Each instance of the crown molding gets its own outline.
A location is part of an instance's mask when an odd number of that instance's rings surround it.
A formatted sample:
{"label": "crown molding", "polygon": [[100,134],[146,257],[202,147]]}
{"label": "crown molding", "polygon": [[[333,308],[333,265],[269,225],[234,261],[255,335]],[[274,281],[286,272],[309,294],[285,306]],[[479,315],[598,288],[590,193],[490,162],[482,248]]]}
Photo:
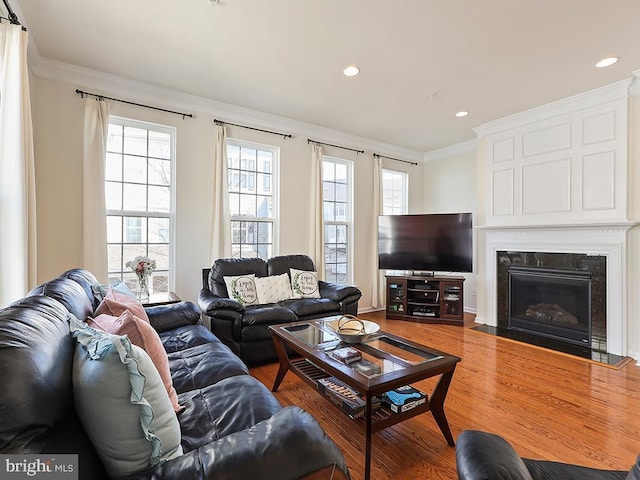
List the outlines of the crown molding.
{"label": "crown molding", "polygon": [[424,162],[445,158],[470,152],[476,150],[476,138],[468,141],[462,142],[426,152],[423,157]]}
{"label": "crown molding", "polygon": [[624,80],[586,92],[569,97],[489,122],[473,128],[478,137],[483,137],[534,123],[610,102],[628,98],[633,78]]}
{"label": "crown molding", "polygon": [[295,136],[310,137],[317,141],[342,145],[365,150],[367,154],[376,153],[418,162],[423,159],[423,152],[311,124],[210,99],[181,92],[156,85],[48,59],[40,56],[35,46],[29,53],[29,66],[36,77],[69,84],[76,88],[140,103],[147,103],[163,108],[193,113],[195,118],[202,116],[217,118],[221,120],[264,129],[284,131]]}

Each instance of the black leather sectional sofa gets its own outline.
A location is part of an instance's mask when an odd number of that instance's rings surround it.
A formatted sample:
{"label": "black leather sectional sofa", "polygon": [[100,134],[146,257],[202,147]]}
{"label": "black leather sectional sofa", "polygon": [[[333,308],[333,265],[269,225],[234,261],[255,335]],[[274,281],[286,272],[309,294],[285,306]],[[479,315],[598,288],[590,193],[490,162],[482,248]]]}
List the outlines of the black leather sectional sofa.
{"label": "black leather sectional sofa", "polygon": [[246,275],[254,275],[258,277],[264,277],[285,274],[290,275],[291,269],[306,271],[316,271],[311,257],[304,255],[286,255],[269,258],[266,262],[259,258],[233,258],[216,260],[211,268],[203,269],[202,274],[203,285],[198,302],[203,314],[209,318],[212,332],[226,344],[248,365],[254,365],[276,361],[277,358],[268,326],[271,325],[342,314],[356,315],[361,292],[357,287],[319,281],[319,298],[304,298],[283,300],[276,303],[261,304],[244,306],[230,297],[223,277]]}
{"label": "black leather sectional sofa", "polygon": [[[266,387],[249,375],[246,365],[201,324],[199,310],[192,302],[182,302],[177,304],[146,309],[151,324],[156,330],[167,353],[172,380],[184,410],[177,413],[183,454],[159,464],[128,474],[128,480],[156,479],[226,479],[298,479],[326,468],[338,468],[349,476],[342,453],[310,414],[297,407],[282,407]],[[92,315],[97,305],[91,287],[98,282],[89,271],[75,269],[37,287],[24,298],[0,310],[0,454],[79,454],[79,479],[96,480],[107,478],[107,472],[81,420],[74,399],[74,386],[83,381],[75,374],[74,357],[76,341],[68,330],[72,315],[82,320]],[[96,404],[95,415],[106,415]],[[116,414],[113,422],[123,421]]]}

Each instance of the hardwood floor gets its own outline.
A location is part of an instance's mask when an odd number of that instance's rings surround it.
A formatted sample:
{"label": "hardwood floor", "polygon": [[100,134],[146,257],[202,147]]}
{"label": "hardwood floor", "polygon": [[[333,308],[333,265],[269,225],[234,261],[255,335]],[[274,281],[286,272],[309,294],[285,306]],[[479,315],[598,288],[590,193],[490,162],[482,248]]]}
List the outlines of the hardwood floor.
{"label": "hardwood floor", "polygon": [[[580,464],[597,468],[627,470],[640,452],[640,369],[633,361],[619,369],[472,330],[473,317],[466,318],[465,327],[433,325],[384,319],[384,312],[360,315],[380,323],[382,329],[461,357],[445,403],[445,410],[454,438],[464,429],[475,429],[494,432],[506,438],[521,456]],[[456,479],[455,449],[447,445],[431,414],[427,413],[373,434],[372,479]],[[328,434],[343,450],[352,478],[358,480],[363,478],[364,426],[351,420],[290,371],[275,395],[283,405],[298,405],[313,414]],[[251,373],[271,389],[277,370],[277,363],[250,369]],[[435,384],[435,378],[416,384],[429,393]]]}

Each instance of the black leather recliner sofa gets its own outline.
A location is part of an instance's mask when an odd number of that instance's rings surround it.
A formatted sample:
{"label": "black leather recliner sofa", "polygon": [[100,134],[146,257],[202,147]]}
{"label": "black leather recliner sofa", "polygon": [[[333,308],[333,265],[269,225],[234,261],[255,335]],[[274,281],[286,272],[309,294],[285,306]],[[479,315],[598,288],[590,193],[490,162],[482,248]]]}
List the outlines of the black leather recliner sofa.
{"label": "black leather recliner sofa", "polygon": [[506,440],[495,434],[472,430],[464,430],[457,439],[456,452],[457,470],[459,480],[640,480],[640,455],[636,460],[635,464],[630,471],[606,470],[597,469],[565,463],[521,458]]}
{"label": "black leather recliner sofa", "polygon": [[[158,479],[176,480],[251,479],[292,479],[303,478],[325,468],[341,470],[349,477],[342,453],[310,414],[297,407],[282,407],[265,386],[249,375],[246,365],[201,324],[199,309],[192,302],[182,302],[177,304],[146,309],[151,324],[157,331],[168,356],[172,381],[184,410],[177,413],[183,455],[126,476],[127,480]],[[74,403],[74,375],[75,340],[70,333],[69,324],[72,314],[80,320],[92,315],[97,305],[91,287],[98,282],[87,270],[73,269],[35,288],[27,296],[0,310],[0,454],[78,454],[80,480],[101,480],[107,478],[107,473],[81,421]],[[104,414],[96,404],[96,415]]]}
{"label": "black leather recliner sofa", "polygon": [[224,277],[253,274],[257,277],[286,274],[290,275],[290,269],[309,271],[315,271],[314,263],[308,255],[287,255],[274,257],[265,261],[259,258],[221,259],[215,261],[212,267],[202,270],[203,285],[198,302],[203,314],[209,318],[212,332],[234,351],[244,362],[250,365],[272,362],[277,359],[269,326],[279,324],[334,315],[347,314],[356,315],[361,292],[357,287],[319,281],[320,298],[305,298],[285,300],[275,303],[244,306],[237,301],[229,297]]}

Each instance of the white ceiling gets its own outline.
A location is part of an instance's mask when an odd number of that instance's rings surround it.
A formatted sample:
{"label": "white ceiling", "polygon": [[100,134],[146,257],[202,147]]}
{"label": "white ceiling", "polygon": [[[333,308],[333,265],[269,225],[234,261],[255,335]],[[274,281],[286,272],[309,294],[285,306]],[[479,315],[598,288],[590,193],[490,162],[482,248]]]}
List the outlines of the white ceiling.
{"label": "white ceiling", "polygon": [[[9,0],[30,33],[40,57],[92,69],[202,97],[321,126],[424,152],[474,138],[473,126],[629,78],[640,68],[640,0],[249,0],[221,0],[217,6],[205,0]],[[610,68],[596,69],[594,63],[605,56],[620,56],[619,62]],[[354,78],[344,77],[341,70],[350,63],[361,67],[361,74]],[[471,112],[465,119],[453,116],[459,109]]]}

